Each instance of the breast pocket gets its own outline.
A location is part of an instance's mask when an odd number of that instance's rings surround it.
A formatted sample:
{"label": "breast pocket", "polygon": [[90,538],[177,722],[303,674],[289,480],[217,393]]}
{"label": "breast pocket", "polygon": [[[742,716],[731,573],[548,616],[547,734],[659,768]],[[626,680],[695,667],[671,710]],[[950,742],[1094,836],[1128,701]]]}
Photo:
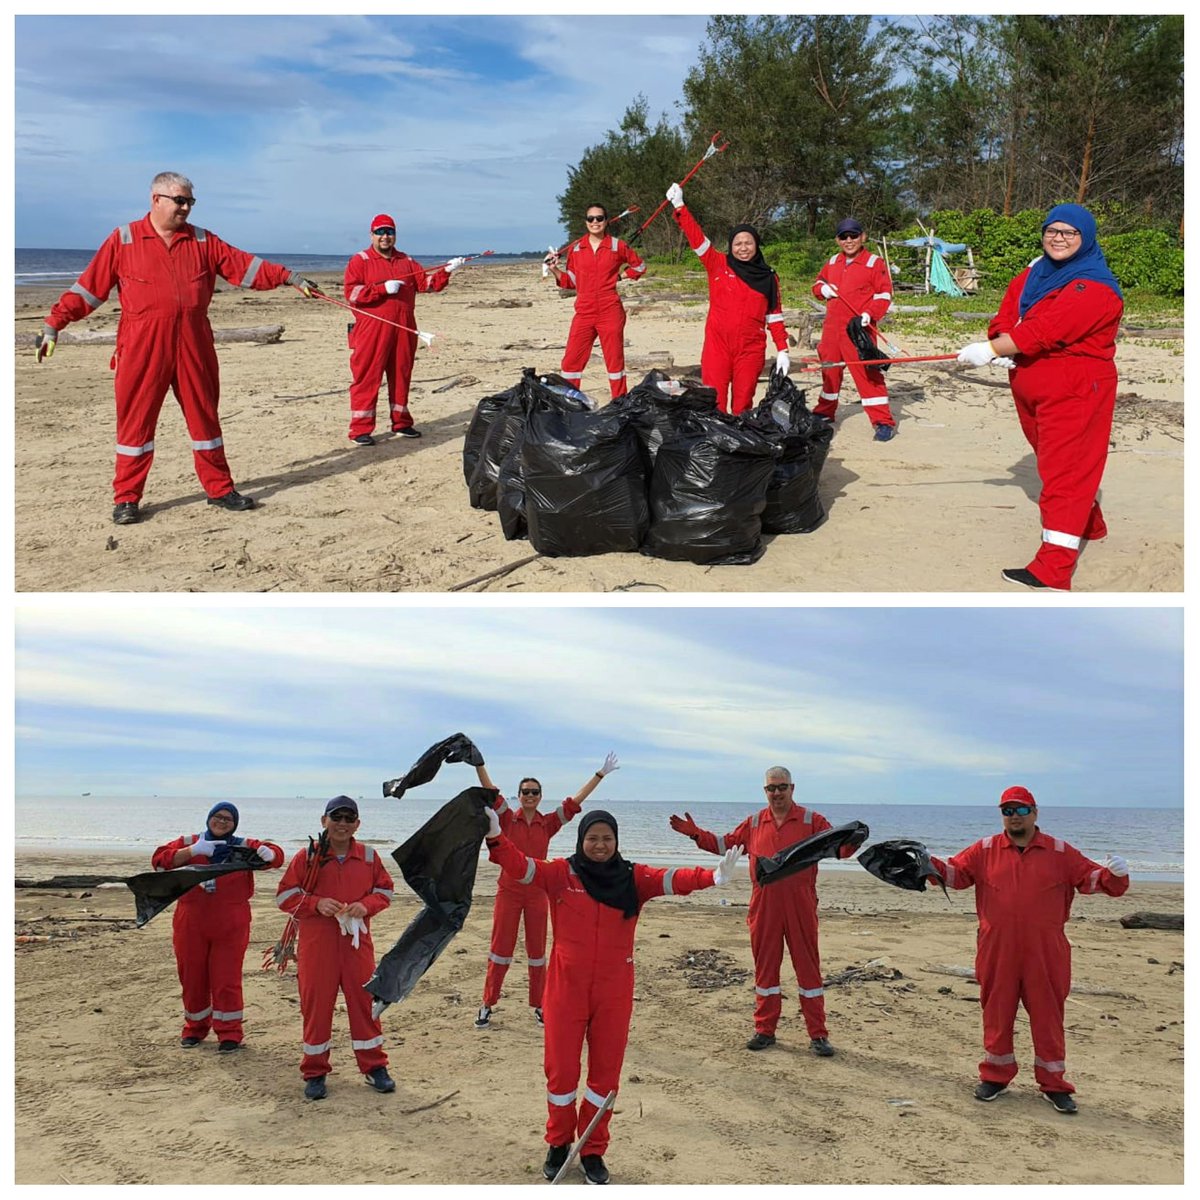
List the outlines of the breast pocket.
{"label": "breast pocket", "polygon": [[131,316],[136,316],[151,312],[155,308],[156,292],[155,286],[148,278],[132,275],[122,275],[118,281],[119,294],[122,313]]}

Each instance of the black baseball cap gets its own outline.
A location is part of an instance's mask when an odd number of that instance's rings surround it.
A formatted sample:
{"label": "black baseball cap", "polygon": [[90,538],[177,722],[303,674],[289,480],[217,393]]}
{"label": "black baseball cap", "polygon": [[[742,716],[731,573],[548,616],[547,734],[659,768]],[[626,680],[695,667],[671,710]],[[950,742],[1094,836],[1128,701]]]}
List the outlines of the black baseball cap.
{"label": "black baseball cap", "polygon": [[354,800],[347,796],[341,795],[330,800],[325,807],[324,813],[328,816],[334,812],[344,810],[349,810],[354,814],[355,818],[359,818],[359,812],[357,804]]}
{"label": "black baseball cap", "polygon": [[845,218],[837,226],[835,231],[837,235],[848,234],[861,234],[863,230],[861,223],[853,218]]}

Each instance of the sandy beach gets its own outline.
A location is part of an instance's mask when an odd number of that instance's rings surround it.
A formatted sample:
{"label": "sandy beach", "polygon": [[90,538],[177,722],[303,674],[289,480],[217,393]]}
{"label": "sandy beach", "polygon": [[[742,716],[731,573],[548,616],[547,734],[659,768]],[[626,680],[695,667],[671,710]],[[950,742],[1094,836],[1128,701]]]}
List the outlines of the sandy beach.
{"label": "sandy beach", "polygon": [[[820,489],[830,519],[812,534],[768,537],[765,555],[753,566],[703,567],[632,554],[537,559],[476,583],[469,582],[534,554],[527,541],[505,542],[496,514],[470,509],[462,471],[462,440],[478,399],[512,386],[525,366],[557,371],[573,305],[530,265],[468,267],[439,295],[420,297],[417,324],[436,335],[433,350],[418,352],[410,403],[422,440],[385,436],[371,449],[348,442],[346,313],[293,291],[217,293],[209,315],[215,329],[284,325],[279,344],[221,343],[222,417],[227,452],[238,489],[259,501],[260,511],[231,515],[208,506],[195,478],[182,414],[170,396],[164,407],[140,526],[116,528],[110,523],[114,432],[110,346],[61,343],[51,362],[38,366],[29,348],[16,352],[15,579],[18,591],[180,591],[593,593],[635,590],[666,592],[996,592],[1001,568],[1026,564],[1037,545],[1039,482],[1001,371],[948,371],[939,364],[893,367],[889,379],[901,435],[888,445],[874,443],[860,405],[845,402]],[[1074,581],[1079,592],[1181,591],[1183,584],[1183,344],[1130,338],[1118,343],[1119,402],[1102,497],[1111,536],[1087,547]],[[669,293],[657,300],[650,280],[621,286],[630,313],[625,337],[631,384],[667,355],[676,374],[698,373],[706,306]],[[18,288],[14,305],[17,335],[34,333],[61,289]],[[912,354],[948,352],[981,333],[979,323],[963,323],[957,342],[891,333]],[[119,310],[112,301],[68,332],[114,330]],[[608,396],[602,361],[594,355],[582,386],[599,400]],[[795,373],[814,401],[820,376]],[[340,276],[319,276],[321,284],[340,297]],[[787,310],[789,333],[797,332],[796,310]]]}
{"label": "sandy beach", "polygon": [[[752,1029],[753,982],[745,919],[749,882],[648,904],[637,930],[637,1000],[607,1161],[616,1184],[845,1184],[896,1183],[1183,1184],[1183,934],[1122,929],[1117,918],[1137,910],[1183,911],[1183,885],[1135,883],[1124,898],[1077,897],[1070,926],[1076,982],[1123,993],[1126,998],[1080,992],[1067,1005],[1068,1072],[1078,1089],[1079,1115],[1062,1118],[1036,1094],[1026,1019],[1018,1017],[1016,1051],[1023,1070],[1007,1095],[986,1106],[970,1097],[981,1047],[976,985],[922,968],[972,963],[976,926],[970,894],[906,893],[862,875],[827,871],[821,875],[823,966],[827,978],[870,963],[875,979],[826,986],[833,1060],[811,1056],[787,968],[778,1045],[756,1055],[742,1048]],[[17,1184],[320,1183],[540,1185],[544,1104],[540,1032],[526,1003],[522,948],[488,1033],[471,1027],[482,986],[496,874],[484,863],[468,923],[410,996],[382,1018],[397,1093],[381,1097],[364,1086],[353,1062],[343,1013],[336,1015],[328,1100],[306,1104],[299,1071],[300,1022],[294,976],[258,970],[262,953],[282,932],[271,872],[259,878],[246,971],[247,1042],[242,1054],[218,1057],[211,1039],[192,1052],[179,1049],[180,1006],[168,912],[136,931],[131,897],[125,888],[16,891],[16,933],[54,939],[16,945],[16,1179]],[[16,861],[17,878],[80,874],[132,874],[148,868],[145,858],[24,853]],[[400,882],[395,904],[373,924],[377,953],[389,948],[419,907]]]}

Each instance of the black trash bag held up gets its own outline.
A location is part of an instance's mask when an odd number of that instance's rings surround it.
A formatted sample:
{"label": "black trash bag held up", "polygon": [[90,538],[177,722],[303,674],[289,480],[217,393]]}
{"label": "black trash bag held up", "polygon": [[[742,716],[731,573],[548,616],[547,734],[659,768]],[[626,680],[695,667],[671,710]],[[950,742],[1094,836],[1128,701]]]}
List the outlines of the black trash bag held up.
{"label": "black trash bag held up", "polygon": [[[463,471],[466,484],[471,489],[473,476],[480,459],[488,431],[499,414],[516,401],[521,387],[520,383],[499,394],[482,398],[477,405],[464,441],[463,456]],[[471,498],[472,507],[485,507],[475,503],[476,496],[472,491]]]}
{"label": "black trash bag held up", "polygon": [[673,437],[679,432],[682,422],[691,414],[710,415],[717,412],[716,391],[692,381],[678,381],[661,371],[652,369],[640,383],[608,406],[627,412],[637,432],[651,467],[663,442]]}
{"label": "black trash bag held up", "polygon": [[446,762],[465,762],[472,766],[483,766],[484,760],[479,750],[465,734],[459,732],[429,747],[403,776],[383,782],[383,796],[399,798],[409,789],[430,781],[435,777],[441,765]]}
{"label": "black trash bag held up", "polygon": [[943,892],[949,899],[944,882],[931,861],[927,848],[920,842],[910,839],[893,839],[874,844],[857,857],[857,861],[874,876],[887,883],[906,890],[925,891],[927,878],[933,878],[942,888]]}
{"label": "black trash bag held up", "polygon": [[524,486],[524,511],[530,543],[537,552],[553,556],[635,551],[640,546],[649,523],[646,474],[642,448],[628,413],[611,404],[595,412],[535,411],[528,416],[519,456]]}
{"label": "black trash bag held up", "polygon": [[[889,359],[890,357],[883,349],[878,346],[864,328],[862,324],[861,316],[855,315],[847,324],[846,330],[861,360]],[[885,373],[891,364],[888,362],[872,363],[873,368]]]}
{"label": "black trash bag held up", "polygon": [[124,881],[134,894],[137,927],[141,928],[186,892],[210,879],[235,872],[263,869],[267,866],[255,850],[243,845],[231,847],[228,858],[220,864],[187,865],[164,871],[152,871],[138,874]]}
{"label": "black trash bag held up", "polygon": [[787,877],[814,865],[822,859],[840,857],[839,850],[848,845],[857,850],[869,835],[869,828],[864,822],[852,821],[842,825],[825,830],[788,847],[771,857],[757,857],[755,861],[756,882],[765,886]]}
{"label": "black trash bag held up", "polygon": [[405,880],[425,905],[393,946],[378,962],[373,975],[363,987],[376,998],[378,1009],[403,1000],[462,927],[470,910],[481,844],[488,831],[487,809],[491,807],[498,793],[478,786],[463,790],[392,853]]}
{"label": "black trash bag held up", "polygon": [[762,557],[761,518],[775,463],[781,452],[778,443],[742,419],[715,412],[710,415],[691,414],[682,421],[680,432],[660,446],[651,479],[650,494],[651,523],[641,552],[657,557],[706,565],[747,565]]}

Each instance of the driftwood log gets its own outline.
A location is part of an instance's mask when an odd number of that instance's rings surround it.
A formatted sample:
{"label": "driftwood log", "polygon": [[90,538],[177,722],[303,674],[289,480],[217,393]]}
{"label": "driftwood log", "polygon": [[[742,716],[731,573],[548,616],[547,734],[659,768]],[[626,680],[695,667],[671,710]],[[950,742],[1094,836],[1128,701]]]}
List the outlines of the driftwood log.
{"label": "driftwood log", "polygon": [[[1073,982],[1069,992],[1087,995],[1112,997],[1136,1001],[1137,997],[1125,992],[1097,987],[1085,983]],[[978,983],[973,968],[967,967],[943,965],[927,965],[921,968],[924,972],[953,976],[963,978],[971,982]]]}
{"label": "driftwood log", "polygon": [[18,878],[14,880],[14,886],[19,889],[23,888],[40,889],[84,889],[97,887],[106,884],[125,884],[127,876],[99,875],[65,875],[42,879],[26,879]]}
{"label": "driftwood log", "polygon": [[1177,930],[1181,932],[1184,928],[1184,913],[1174,913],[1137,912],[1120,917],[1120,923],[1124,928],[1140,929]]}
{"label": "driftwood log", "polygon": [[[279,342],[284,330],[282,325],[220,329],[213,329],[214,342],[249,342],[265,344]],[[116,345],[116,331],[107,332],[88,330],[71,331],[66,329],[58,335],[58,345]],[[15,336],[15,344],[18,348],[35,346],[37,334],[19,331]]]}

